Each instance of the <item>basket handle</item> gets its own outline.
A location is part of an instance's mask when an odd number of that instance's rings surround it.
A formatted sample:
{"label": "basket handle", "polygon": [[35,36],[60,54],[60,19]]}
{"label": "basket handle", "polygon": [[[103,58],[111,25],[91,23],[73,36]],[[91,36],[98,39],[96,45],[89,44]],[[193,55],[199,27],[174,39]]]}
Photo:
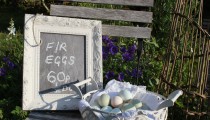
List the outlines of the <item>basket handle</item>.
{"label": "basket handle", "polygon": [[175,102],[183,93],[183,91],[181,90],[177,90],[173,92],[168,96],[168,98],[160,103],[156,108],[156,110],[157,110],[167,107],[173,106]]}
{"label": "basket handle", "polygon": [[[98,89],[98,85],[95,80],[91,79],[93,78],[89,78],[87,79],[82,81],[74,84],[71,86],[72,90],[73,90],[78,93],[79,97],[79,98],[84,99],[91,95],[91,94],[96,92]],[[79,86],[81,86],[85,84],[89,84],[92,80],[93,84],[95,84],[96,88],[96,90],[89,91],[89,92],[83,95],[80,89],[79,90]]]}

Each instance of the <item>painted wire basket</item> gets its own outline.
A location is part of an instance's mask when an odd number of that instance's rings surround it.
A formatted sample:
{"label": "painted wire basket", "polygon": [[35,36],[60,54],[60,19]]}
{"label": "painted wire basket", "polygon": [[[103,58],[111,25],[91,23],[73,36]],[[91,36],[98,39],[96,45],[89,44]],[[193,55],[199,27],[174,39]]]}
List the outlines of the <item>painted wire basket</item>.
{"label": "painted wire basket", "polygon": [[[175,91],[168,96],[168,99],[163,96],[159,94],[153,92],[147,91],[145,86],[141,86],[131,85],[130,83],[124,82],[120,82],[115,80],[111,80],[106,86],[104,90],[99,90],[95,81],[90,79],[88,79],[81,82],[74,84],[72,87],[73,91],[74,90],[78,92],[81,99],[78,105],[79,109],[80,112],[84,120],[167,120],[168,112],[168,107],[173,105],[177,98],[181,95],[182,95],[182,91],[180,90]],[[132,94],[135,99],[139,99],[143,104],[143,107],[134,111],[129,111],[116,114],[117,113],[112,113],[103,111],[92,106],[97,98],[102,94],[105,93],[109,94],[112,98],[114,95],[122,89],[128,89]],[[96,87],[91,87],[95,89],[83,95],[78,87],[87,83],[89,86],[91,82],[91,86],[95,86]]]}

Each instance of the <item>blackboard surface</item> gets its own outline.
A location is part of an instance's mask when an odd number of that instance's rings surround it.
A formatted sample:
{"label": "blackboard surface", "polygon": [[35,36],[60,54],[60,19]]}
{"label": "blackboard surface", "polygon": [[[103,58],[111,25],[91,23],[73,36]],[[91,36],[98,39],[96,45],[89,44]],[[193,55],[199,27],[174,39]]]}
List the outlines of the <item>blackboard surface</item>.
{"label": "blackboard surface", "polygon": [[71,89],[69,86],[72,84],[82,80],[86,79],[86,49],[85,36],[79,35],[60,34],[50,33],[41,33],[40,36],[42,43],[40,47],[40,70],[39,93],[42,94],[70,94],[68,93],[76,94]]}

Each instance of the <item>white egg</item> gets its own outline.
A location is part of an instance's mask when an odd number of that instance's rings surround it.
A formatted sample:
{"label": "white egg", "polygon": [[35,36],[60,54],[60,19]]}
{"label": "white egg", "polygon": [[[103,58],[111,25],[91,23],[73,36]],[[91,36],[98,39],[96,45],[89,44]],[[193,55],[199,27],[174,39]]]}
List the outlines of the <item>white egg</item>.
{"label": "white egg", "polygon": [[110,96],[107,94],[102,94],[98,99],[98,104],[102,107],[108,106],[110,102]]}
{"label": "white egg", "polygon": [[115,96],[111,99],[111,103],[112,107],[119,107],[121,104],[122,106],[123,100],[120,96]]}
{"label": "white egg", "polygon": [[119,96],[124,100],[122,101],[126,102],[132,99],[132,95],[131,92],[125,89],[126,90],[122,90],[119,92]]}

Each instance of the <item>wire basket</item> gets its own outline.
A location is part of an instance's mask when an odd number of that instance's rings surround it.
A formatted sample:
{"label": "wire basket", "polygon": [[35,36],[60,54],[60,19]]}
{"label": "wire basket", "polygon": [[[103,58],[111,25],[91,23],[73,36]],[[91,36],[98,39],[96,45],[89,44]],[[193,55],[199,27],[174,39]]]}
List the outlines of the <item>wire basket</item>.
{"label": "wire basket", "polygon": [[[144,92],[146,93],[137,93],[135,96],[144,104],[142,108],[135,111],[129,111],[116,114],[117,113],[111,113],[99,110],[92,107],[90,103],[91,103],[91,100],[102,92],[104,91],[102,90],[98,90],[98,87],[93,88],[96,90],[94,90],[89,92],[84,95],[83,95],[79,89],[79,86],[88,83],[88,85],[91,81],[93,85],[94,83],[94,86],[97,86],[96,82],[94,80],[88,79],[83,81],[81,82],[83,83],[77,83],[72,86],[73,90],[78,91],[79,95],[81,98],[80,102],[79,103],[79,109],[82,116],[84,120],[167,120],[168,114],[168,107],[164,107],[167,106],[173,106],[173,104],[171,105],[169,105],[171,100],[176,100],[179,96],[177,98],[177,93],[180,92],[180,91],[172,93],[173,94],[168,96],[170,97],[166,98],[162,95],[149,91]],[[146,105],[152,102],[150,100],[152,97],[158,101],[164,101],[163,104],[158,105],[155,109],[153,108],[152,110],[151,107]],[[174,94],[176,94],[176,97],[174,97]],[[169,100],[167,99],[170,98],[172,98]],[[116,84],[118,82],[117,80]],[[139,87],[137,86],[136,86],[134,87]]]}

